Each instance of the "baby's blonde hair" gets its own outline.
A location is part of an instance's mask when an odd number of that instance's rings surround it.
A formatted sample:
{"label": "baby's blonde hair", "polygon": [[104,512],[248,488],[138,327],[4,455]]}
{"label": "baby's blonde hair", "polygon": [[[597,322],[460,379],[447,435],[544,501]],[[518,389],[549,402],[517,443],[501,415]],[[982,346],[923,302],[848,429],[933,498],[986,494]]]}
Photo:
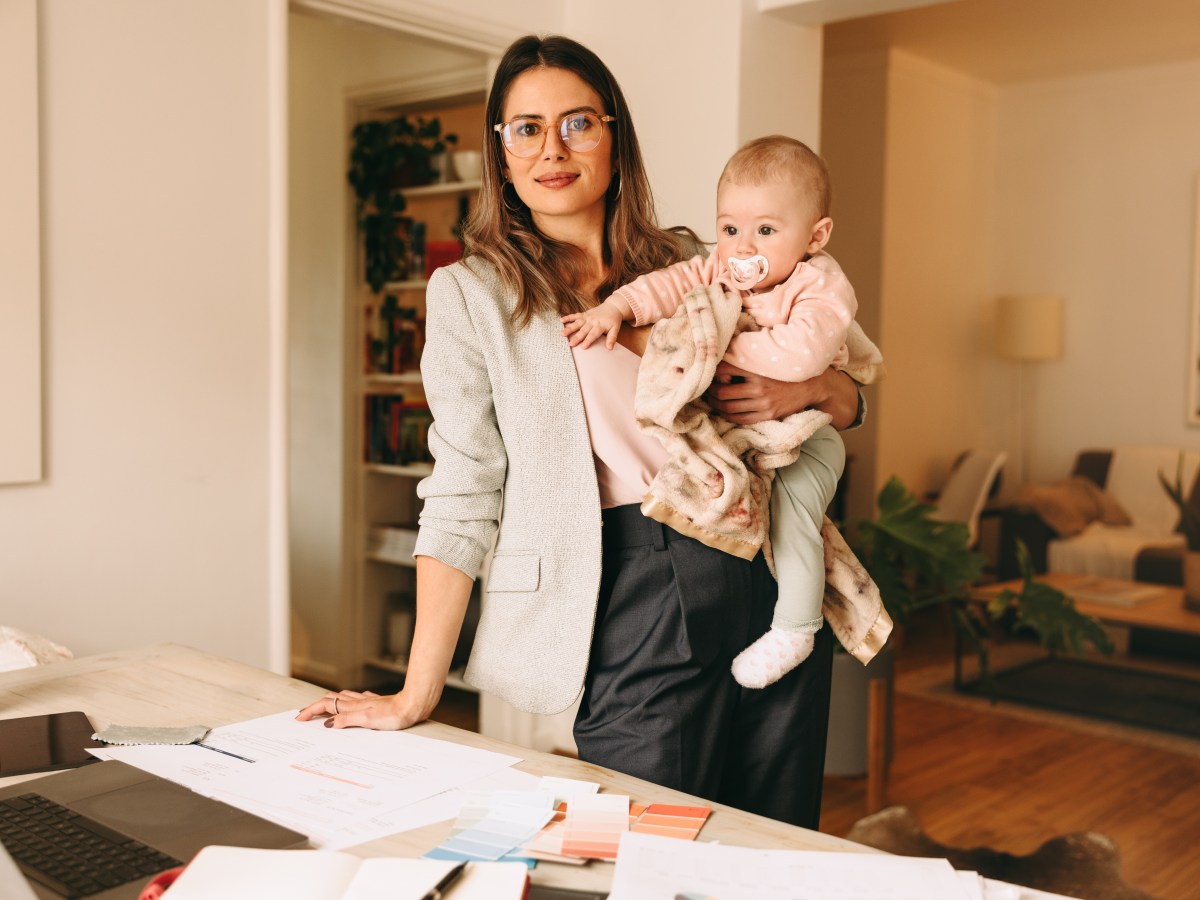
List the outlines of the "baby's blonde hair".
{"label": "baby's blonde hair", "polygon": [[820,156],[801,141],[782,135],[770,135],[752,140],[741,147],[727,162],[719,179],[718,186],[727,182],[739,184],[762,184],[792,178],[813,197],[819,219],[829,216],[831,206],[831,190],[827,166]]}

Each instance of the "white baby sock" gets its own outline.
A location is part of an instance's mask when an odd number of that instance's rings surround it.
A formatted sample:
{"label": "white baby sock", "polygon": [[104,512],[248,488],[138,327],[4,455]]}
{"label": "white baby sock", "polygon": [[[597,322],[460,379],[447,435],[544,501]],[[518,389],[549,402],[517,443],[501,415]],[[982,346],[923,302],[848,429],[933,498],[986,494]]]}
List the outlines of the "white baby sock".
{"label": "white baby sock", "polygon": [[762,688],[779,680],[782,676],[796,667],[808,657],[813,649],[815,637],[814,633],[773,628],[740,653],[732,662],[732,672],[739,685],[750,688]]}

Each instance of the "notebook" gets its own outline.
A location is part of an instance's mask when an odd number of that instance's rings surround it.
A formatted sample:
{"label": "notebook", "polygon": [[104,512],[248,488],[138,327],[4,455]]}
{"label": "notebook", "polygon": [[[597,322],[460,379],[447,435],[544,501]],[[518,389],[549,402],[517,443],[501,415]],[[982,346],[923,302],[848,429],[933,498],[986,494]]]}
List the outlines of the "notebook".
{"label": "notebook", "polygon": [[[117,761],[105,761],[0,788],[0,837],[40,898],[84,896],[98,900],[134,900],[155,872],[189,860],[203,847],[213,844],[279,849],[306,845],[306,836],[195,792],[172,782]],[[76,836],[83,831],[109,865],[102,879],[93,875],[89,887],[74,887],[35,868],[33,862],[40,854],[42,868],[52,868],[44,861],[53,850],[43,838],[48,826]],[[122,884],[106,886],[103,882],[130,875]],[[60,826],[61,812],[57,807],[66,807],[66,823]],[[31,824],[31,817],[44,824]],[[133,841],[116,846],[125,838]]]}

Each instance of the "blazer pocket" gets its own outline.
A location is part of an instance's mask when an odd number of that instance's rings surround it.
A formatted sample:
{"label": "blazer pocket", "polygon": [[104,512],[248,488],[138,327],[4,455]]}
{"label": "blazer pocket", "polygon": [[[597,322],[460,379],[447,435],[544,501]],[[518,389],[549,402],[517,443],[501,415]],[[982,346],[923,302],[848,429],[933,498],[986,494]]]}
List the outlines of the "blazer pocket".
{"label": "blazer pocket", "polygon": [[489,593],[500,592],[532,592],[538,589],[540,578],[540,555],[534,551],[497,553],[494,557],[487,577],[486,588]]}

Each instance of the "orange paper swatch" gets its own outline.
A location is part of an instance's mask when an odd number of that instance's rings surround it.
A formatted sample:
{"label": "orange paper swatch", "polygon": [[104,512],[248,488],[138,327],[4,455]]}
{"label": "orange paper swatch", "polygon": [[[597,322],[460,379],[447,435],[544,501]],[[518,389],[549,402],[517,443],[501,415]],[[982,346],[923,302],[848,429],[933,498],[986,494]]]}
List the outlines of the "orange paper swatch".
{"label": "orange paper swatch", "polygon": [[690,840],[695,839],[711,812],[711,808],[683,806],[664,804],[651,804],[638,819],[630,824],[630,830],[634,832],[645,833]]}

